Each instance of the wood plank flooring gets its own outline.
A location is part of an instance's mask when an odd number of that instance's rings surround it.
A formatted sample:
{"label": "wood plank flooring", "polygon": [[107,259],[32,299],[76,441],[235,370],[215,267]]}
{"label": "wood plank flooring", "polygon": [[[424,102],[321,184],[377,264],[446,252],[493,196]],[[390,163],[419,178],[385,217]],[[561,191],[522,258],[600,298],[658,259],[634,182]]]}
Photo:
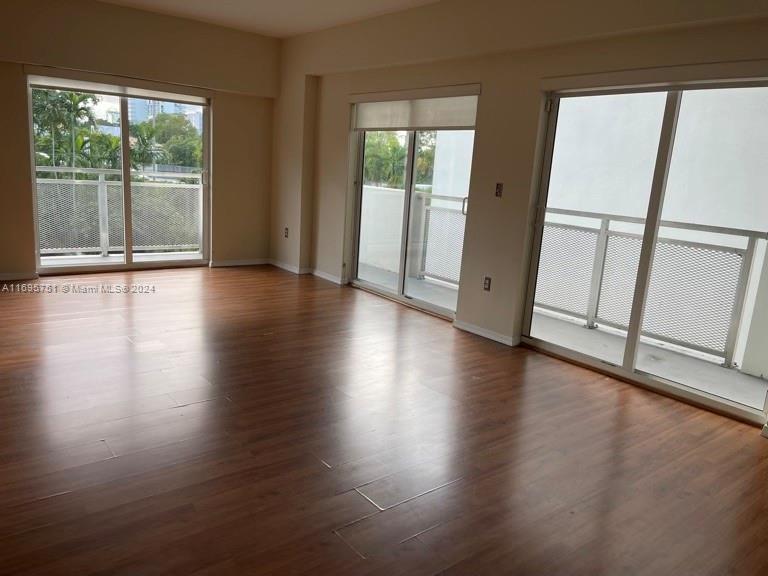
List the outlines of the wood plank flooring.
{"label": "wood plank flooring", "polygon": [[[188,269],[45,278],[37,283],[59,287],[59,294],[0,293],[0,573],[18,575],[350,574],[683,575],[768,574],[768,442],[754,428],[525,349],[510,348],[455,329],[449,323],[355,289],[267,267]],[[155,286],[152,294],[61,293],[66,287],[132,284]]]}

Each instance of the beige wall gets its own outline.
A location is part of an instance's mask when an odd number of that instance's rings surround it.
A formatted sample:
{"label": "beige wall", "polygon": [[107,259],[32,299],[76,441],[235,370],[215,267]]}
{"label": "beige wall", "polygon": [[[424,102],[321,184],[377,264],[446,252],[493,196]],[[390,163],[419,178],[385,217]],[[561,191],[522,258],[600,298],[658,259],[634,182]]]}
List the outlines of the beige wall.
{"label": "beige wall", "polygon": [[[482,86],[478,115],[470,194],[472,201],[468,217],[457,319],[512,342],[519,339],[527,268],[529,226],[538,137],[540,133],[543,87],[556,83],[552,78],[597,74],[616,73],[610,83],[620,80],[632,83],[709,78],[713,74],[728,78],[729,66],[698,66],[703,64],[755,60],[748,68],[757,75],[768,76],[768,45],[768,20],[758,20],[602,39],[568,45],[409,66],[380,68],[364,71],[322,75],[317,115],[312,267],[327,275],[340,276],[349,259],[352,196],[348,185],[350,156],[349,131],[350,94],[480,82]],[[283,202],[293,196],[279,197],[286,190],[279,181],[273,189],[273,202],[283,203],[282,210],[290,212]],[[299,131],[287,114],[276,124],[277,131]],[[333,46],[340,59],[360,57],[352,49],[344,49],[338,40]],[[487,274],[493,277],[493,291],[483,292],[480,278]],[[495,182],[505,182],[504,198],[494,197]],[[286,149],[277,148],[277,163],[281,166]],[[306,61],[317,66],[315,51]],[[280,99],[292,99],[285,90]],[[302,75],[301,63],[293,61]]]}
{"label": "beige wall", "polygon": [[35,271],[34,221],[32,211],[26,83],[22,63],[123,77],[128,85],[136,79],[163,83],[160,89],[175,92],[204,88],[213,100],[212,187],[212,259],[224,261],[262,260],[269,257],[269,199],[272,142],[273,98],[278,94],[279,40],[181,19],[139,11],[88,0],[40,0],[28,1],[6,0],[0,7],[0,78],[2,82],[0,120],[4,137],[0,146],[0,240],[0,275],[31,276]]}
{"label": "beige wall", "polygon": [[266,261],[269,256],[269,213],[272,135],[273,100],[269,99],[235,94],[219,93],[213,97],[212,126],[212,180],[213,200],[211,213],[212,223],[212,243],[211,258],[214,265],[222,265],[240,263],[244,261]]}
{"label": "beige wall", "polygon": [[429,62],[476,55],[514,51],[675,27],[688,27],[731,20],[768,16],[768,3],[764,0],[545,0],[530,1],[509,0],[443,0],[407,11],[389,14],[361,22],[291,38],[283,47],[283,65],[302,73],[319,74]]}
{"label": "beige wall", "polygon": [[[305,104],[308,78],[320,75],[322,84],[329,74],[359,70],[382,70],[374,74],[387,89],[404,89],[454,81],[461,77],[480,78],[480,74],[473,74],[451,69],[450,59],[523,50],[663,29],[704,26],[715,22],[748,20],[768,16],[768,2],[761,0],[646,0],[573,2],[569,0],[541,0],[537,2],[511,2],[507,0],[443,0],[437,3],[289,39],[282,44],[280,63],[280,96],[276,104],[271,211],[271,257],[296,270],[307,267],[305,245],[307,237],[313,240],[310,252],[319,264],[320,271],[337,276],[342,262],[322,263],[327,249],[325,213],[339,210],[322,205],[318,189],[310,203],[306,198],[307,162],[316,162],[318,169],[310,176],[317,183],[326,178],[324,172],[347,172],[337,164],[328,164],[323,145],[307,146],[307,142],[316,138],[307,128]],[[606,60],[601,54],[591,54],[581,60],[592,61],[591,70],[626,69],[628,62]],[[398,78],[399,71],[389,70],[392,66],[436,62],[407,77]],[[658,62],[676,62],[675,54],[660,54],[654,45],[645,45],[648,59]],[[317,122],[327,126],[330,121],[320,113]],[[290,238],[283,238],[284,227],[290,228]],[[320,98],[328,104],[329,96],[320,94]],[[312,217],[307,219],[306,210],[312,210]]]}
{"label": "beige wall", "polygon": [[[300,258],[300,239],[302,172],[304,164],[304,124],[305,76],[301,74],[294,74],[281,77],[282,94],[275,102],[275,127],[291,126],[291,130],[274,130],[273,151],[280,150],[280,156],[273,154],[273,160],[270,221],[270,256],[275,262],[287,267],[293,267],[298,273]],[[288,238],[283,235],[285,227],[289,230]],[[277,181],[281,184],[279,190],[274,186]]]}
{"label": "beige wall", "polygon": [[33,203],[31,177],[27,92],[24,71],[22,65],[0,62],[0,132],[3,136],[0,145],[0,279],[27,278],[35,269],[35,257],[33,217]]}
{"label": "beige wall", "polygon": [[278,92],[279,57],[280,42],[275,39],[196,22],[89,0],[4,0],[0,6],[0,61],[6,61],[65,68],[222,90],[241,92],[273,98]]}
{"label": "beige wall", "polygon": [[[275,124],[295,128],[290,130],[275,131],[273,146],[275,150],[283,150],[279,163],[273,158],[273,181],[282,183],[281,192],[277,195],[273,184],[272,197],[270,247],[272,260],[279,265],[297,272],[311,271],[312,229],[312,203],[314,195],[314,169],[316,110],[319,80],[316,76],[290,73],[281,78],[281,97],[277,100],[275,112]],[[287,227],[289,233],[287,239],[284,232]]]}

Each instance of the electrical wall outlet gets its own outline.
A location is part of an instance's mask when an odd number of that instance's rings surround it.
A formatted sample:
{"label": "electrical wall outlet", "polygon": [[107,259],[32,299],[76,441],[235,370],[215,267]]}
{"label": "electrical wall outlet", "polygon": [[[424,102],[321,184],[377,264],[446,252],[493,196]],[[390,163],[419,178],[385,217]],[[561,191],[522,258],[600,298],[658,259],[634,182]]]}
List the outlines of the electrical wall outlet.
{"label": "electrical wall outlet", "polygon": [[286,227],[284,229],[284,238],[288,238],[289,236],[289,229],[290,228]]}
{"label": "electrical wall outlet", "polygon": [[491,288],[491,277],[489,276],[484,276],[483,279],[483,290],[486,291],[490,292]]}
{"label": "electrical wall outlet", "polygon": [[497,182],[496,185],[495,192],[495,196],[498,197],[502,197],[504,184],[501,182]]}

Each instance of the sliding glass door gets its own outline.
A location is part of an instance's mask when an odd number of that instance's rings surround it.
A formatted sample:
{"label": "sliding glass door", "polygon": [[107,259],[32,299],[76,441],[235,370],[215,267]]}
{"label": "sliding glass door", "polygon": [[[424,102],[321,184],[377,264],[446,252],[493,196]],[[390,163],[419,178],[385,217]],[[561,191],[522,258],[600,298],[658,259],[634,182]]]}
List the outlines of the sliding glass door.
{"label": "sliding glass door", "polygon": [[468,130],[415,131],[413,182],[410,193],[410,212],[407,249],[404,276],[404,293],[406,297],[417,299],[451,311],[456,310],[469,191],[469,183],[475,132]]}
{"label": "sliding glass door", "polygon": [[353,279],[356,284],[449,317],[456,312],[462,257],[464,232],[469,200],[469,187],[478,97],[474,86],[462,87],[470,94],[447,96],[385,101],[365,101],[355,104],[352,123],[359,145],[356,186],[357,192]]}
{"label": "sliding glass door", "polygon": [[133,258],[135,262],[192,259],[202,259],[204,201],[203,190],[204,106],[166,101],[128,98],[131,170],[131,198]]}
{"label": "sliding glass door", "polygon": [[602,95],[572,94],[553,97],[542,190],[546,202],[537,219],[524,336],[555,350],[613,365],[615,371],[696,394],[710,402],[735,409],[741,414],[758,414],[766,409],[768,366],[765,353],[768,337],[768,267],[764,256],[768,230],[768,202],[763,190],[768,171],[765,152],[768,142],[768,87],[748,87]]}
{"label": "sliding glass door", "polygon": [[366,282],[377,288],[393,294],[399,293],[406,197],[406,180],[409,173],[408,163],[409,133],[404,131],[373,131],[363,133],[362,162],[358,243],[357,278]]}
{"label": "sliding glass door", "polygon": [[[530,335],[617,365],[622,365],[634,291],[640,245],[644,237],[643,222],[647,211],[666,98],[664,92],[597,96],[564,99],[560,102],[544,222],[540,228],[541,238],[535,306],[531,322]],[[605,329],[584,331],[583,326],[593,327],[599,324]]]}
{"label": "sliding glass door", "polygon": [[768,227],[768,87],[687,91],[681,95],[678,121],[651,270],[636,366],[639,371],[686,385],[750,407],[763,408],[768,387],[768,268],[764,257]]}
{"label": "sliding glass door", "polygon": [[39,88],[31,90],[36,193],[38,248],[41,266],[75,266],[125,263],[122,125],[119,97],[95,93]]}
{"label": "sliding glass door", "polygon": [[474,138],[474,130],[457,130],[389,131],[373,130],[361,132],[361,152],[356,279],[361,284],[397,297],[402,297],[439,313],[452,314],[456,309],[468,199],[469,182]]}
{"label": "sliding glass door", "polygon": [[36,84],[31,85],[39,264],[41,269],[55,269],[101,266],[117,267],[144,262],[206,261],[205,234],[207,218],[206,186],[207,146],[207,105],[160,99],[134,98],[104,92],[63,89],[57,80],[54,85]]}

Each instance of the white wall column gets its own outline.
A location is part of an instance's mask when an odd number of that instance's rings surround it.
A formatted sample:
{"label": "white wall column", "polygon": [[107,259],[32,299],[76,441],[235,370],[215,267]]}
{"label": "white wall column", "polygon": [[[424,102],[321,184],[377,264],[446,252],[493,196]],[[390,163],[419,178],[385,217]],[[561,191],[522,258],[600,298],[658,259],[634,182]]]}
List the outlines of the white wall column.
{"label": "white wall column", "polygon": [[742,363],[741,372],[759,377],[768,378],[768,356],[766,352],[768,348],[768,258],[764,258],[762,268],[753,311]]}

